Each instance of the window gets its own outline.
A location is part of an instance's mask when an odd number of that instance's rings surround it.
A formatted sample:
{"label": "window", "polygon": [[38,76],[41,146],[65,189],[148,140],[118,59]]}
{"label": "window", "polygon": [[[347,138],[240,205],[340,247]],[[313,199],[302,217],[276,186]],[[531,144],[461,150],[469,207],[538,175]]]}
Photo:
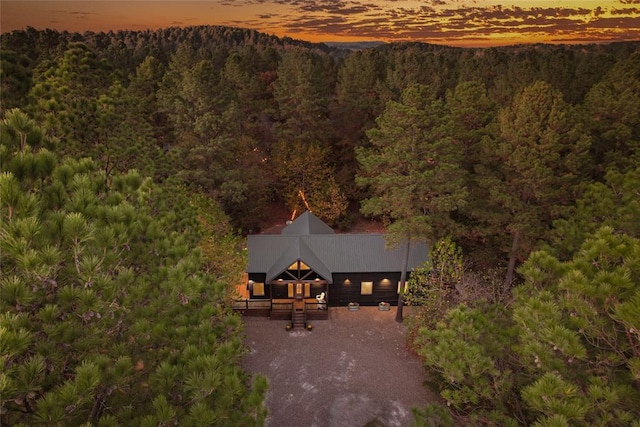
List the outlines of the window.
{"label": "window", "polygon": [[373,282],[361,282],[361,295],[372,295],[373,293]]}
{"label": "window", "polygon": [[306,271],[312,269],[306,264],[302,261],[299,261],[299,269],[302,270]]}
{"label": "window", "polygon": [[252,287],[253,291],[252,292],[254,297],[257,296],[265,296],[265,294],[264,283],[256,283],[254,282]]}
{"label": "window", "polygon": [[[402,282],[400,281],[398,281],[397,293],[399,294],[401,292],[402,286]],[[408,281],[405,281],[403,293],[407,293],[408,291]]]}
{"label": "window", "polygon": [[307,277],[313,273],[311,269],[307,264],[300,260],[297,260],[290,265],[284,273],[288,278],[295,279],[303,279]]}

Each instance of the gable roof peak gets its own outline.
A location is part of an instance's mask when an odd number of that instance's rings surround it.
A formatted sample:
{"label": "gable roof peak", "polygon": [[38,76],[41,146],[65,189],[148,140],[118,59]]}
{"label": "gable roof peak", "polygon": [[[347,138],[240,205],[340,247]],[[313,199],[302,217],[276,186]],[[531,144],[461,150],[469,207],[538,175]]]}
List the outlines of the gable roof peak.
{"label": "gable roof peak", "polygon": [[332,284],[332,275],[331,271],[305,242],[300,237],[296,237],[290,244],[279,259],[273,264],[266,274],[266,281],[269,282],[273,280],[290,266],[294,262],[299,260],[303,262],[324,279]]}
{"label": "gable roof peak", "polygon": [[325,234],[334,234],[334,230],[312,213],[309,211],[305,211],[290,224],[285,227],[280,233],[284,235],[302,235]]}

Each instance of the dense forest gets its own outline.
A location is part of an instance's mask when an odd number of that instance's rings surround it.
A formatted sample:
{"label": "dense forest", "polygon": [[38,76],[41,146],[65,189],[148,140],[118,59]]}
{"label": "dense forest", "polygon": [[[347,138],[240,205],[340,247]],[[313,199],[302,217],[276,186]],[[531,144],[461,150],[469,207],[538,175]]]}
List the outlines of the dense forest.
{"label": "dense forest", "polygon": [[432,247],[430,262],[411,276],[406,301],[420,308],[409,323],[409,342],[422,358],[443,403],[415,410],[418,425],[630,425],[640,419],[640,64],[640,42],[593,45],[528,45],[470,50],[419,43],[393,43],[355,51],[275,37],[250,30],[211,26],[83,34],[31,29],[2,34],[0,66],[1,319],[0,418],[9,424],[112,425],[260,425],[266,417],[262,402],[266,388],[264,377],[251,383],[237,363],[242,354],[241,321],[229,311],[230,288],[244,268],[242,237],[271,224],[273,211],[310,211],[345,232],[361,217],[382,222],[396,242],[407,239],[427,241]]}

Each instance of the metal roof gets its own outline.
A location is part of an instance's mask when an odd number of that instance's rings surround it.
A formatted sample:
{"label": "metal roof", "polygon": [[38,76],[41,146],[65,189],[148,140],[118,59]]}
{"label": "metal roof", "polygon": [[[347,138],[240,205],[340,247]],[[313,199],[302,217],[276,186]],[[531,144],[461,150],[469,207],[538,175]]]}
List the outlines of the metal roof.
{"label": "metal roof", "polygon": [[285,270],[294,262],[301,259],[306,264],[314,271],[327,281],[331,282],[332,273],[302,239],[293,239],[293,240],[283,253],[268,270],[266,276],[266,281],[269,282],[279,275]]}
{"label": "metal roof", "polygon": [[[317,273],[330,282],[332,273],[385,272],[401,271],[403,265],[404,245],[391,249],[385,248],[384,234],[337,234],[331,233],[317,234],[303,233],[310,229],[305,226],[298,228],[301,234],[284,233],[279,235],[248,235],[248,250],[249,260],[247,273],[267,273],[266,282],[270,281],[285,270],[295,261],[302,260]],[[413,269],[427,260],[428,248],[424,243],[413,242],[410,248],[408,268]],[[310,222],[318,221],[329,229],[327,225],[309,213]],[[296,220],[289,227],[296,224]]]}
{"label": "metal roof", "polygon": [[298,217],[290,224],[285,227],[280,234],[293,235],[329,234],[333,234],[334,230],[321,220],[310,212],[306,211]]}

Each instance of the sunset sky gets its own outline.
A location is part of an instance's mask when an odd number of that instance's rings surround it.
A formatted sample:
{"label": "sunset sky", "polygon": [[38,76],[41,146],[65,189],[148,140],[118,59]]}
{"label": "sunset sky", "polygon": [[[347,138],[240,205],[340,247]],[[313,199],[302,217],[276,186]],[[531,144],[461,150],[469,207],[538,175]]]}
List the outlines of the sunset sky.
{"label": "sunset sky", "polygon": [[0,0],[1,31],[5,32],[30,26],[40,29],[50,28],[60,30],[76,31],[143,30],[174,26],[219,25],[249,28],[270,34],[315,42],[322,41],[419,41],[456,46],[489,46],[537,42],[552,43],[580,43],[629,40],[640,40],[640,0],[543,0],[539,1],[499,0],[250,0],[170,1],[131,0],[127,1],[10,1]]}

